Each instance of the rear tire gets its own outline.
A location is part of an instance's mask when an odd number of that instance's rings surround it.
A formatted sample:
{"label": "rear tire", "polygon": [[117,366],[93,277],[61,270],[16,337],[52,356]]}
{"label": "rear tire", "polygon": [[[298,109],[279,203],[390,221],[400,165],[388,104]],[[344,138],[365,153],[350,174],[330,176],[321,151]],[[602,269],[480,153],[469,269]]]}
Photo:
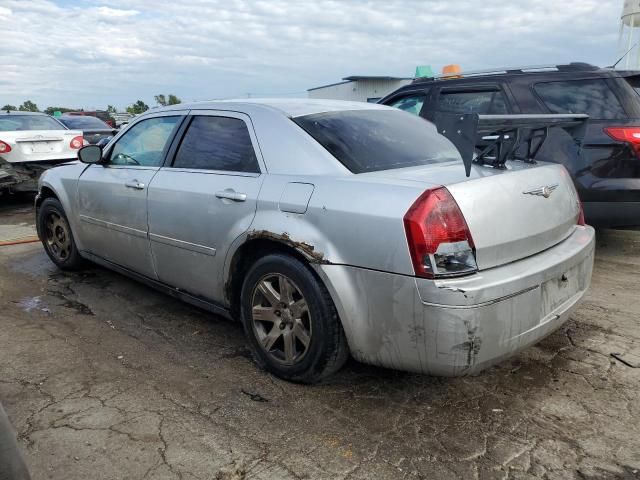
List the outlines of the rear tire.
{"label": "rear tire", "polygon": [[63,208],[58,199],[51,197],[45,199],[38,210],[37,219],[37,227],[39,236],[44,247],[45,251],[54,264],[64,270],[76,270],[82,267],[84,262],[78,251],[69,223]]}
{"label": "rear tire", "polygon": [[244,280],[241,293],[241,318],[249,344],[256,362],[260,367],[285,380],[303,383],[315,383],[339,370],[347,360],[349,352],[345,335],[332,300],[324,286],[304,263],[292,256],[278,253],[268,255],[258,260],[249,270]]}

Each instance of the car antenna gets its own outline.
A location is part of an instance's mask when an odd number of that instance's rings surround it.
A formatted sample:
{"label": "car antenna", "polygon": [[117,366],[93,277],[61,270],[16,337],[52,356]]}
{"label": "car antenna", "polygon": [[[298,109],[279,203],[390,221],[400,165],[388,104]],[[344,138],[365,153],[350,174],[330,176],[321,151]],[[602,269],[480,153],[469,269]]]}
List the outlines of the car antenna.
{"label": "car antenna", "polygon": [[608,68],[615,69],[616,66],[635,48],[640,42],[637,42],[627,50],[614,64],[608,67],[605,68]]}

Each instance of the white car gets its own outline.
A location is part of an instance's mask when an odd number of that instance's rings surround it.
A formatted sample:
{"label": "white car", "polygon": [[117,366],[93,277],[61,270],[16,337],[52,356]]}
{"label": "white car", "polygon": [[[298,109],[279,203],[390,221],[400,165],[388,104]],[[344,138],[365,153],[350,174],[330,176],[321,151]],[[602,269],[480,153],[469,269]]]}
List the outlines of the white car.
{"label": "white car", "polygon": [[0,191],[10,189],[18,191],[37,190],[37,181],[41,172],[51,166],[77,159],[77,152],[84,145],[83,132],[78,130],[69,130],[62,124],[50,116],[43,113],[9,111],[0,113]]}

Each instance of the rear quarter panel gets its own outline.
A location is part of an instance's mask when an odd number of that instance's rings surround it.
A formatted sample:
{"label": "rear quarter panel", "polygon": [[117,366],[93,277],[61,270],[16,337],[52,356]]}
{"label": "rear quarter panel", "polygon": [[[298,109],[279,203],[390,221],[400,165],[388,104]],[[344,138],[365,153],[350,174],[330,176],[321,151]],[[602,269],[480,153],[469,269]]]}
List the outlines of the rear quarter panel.
{"label": "rear quarter panel", "polygon": [[[254,221],[246,235],[235,244],[233,250],[237,249],[246,239],[263,238],[279,241],[294,247],[312,263],[323,264],[340,264],[409,275],[414,275],[403,224],[403,216],[415,200],[425,189],[424,183],[417,186],[416,182],[366,179],[357,176],[341,177],[268,175],[263,184]],[[293,210],[291,205],[279,202],[291,182],[313,184],[313,191],[305,213],[292,213],[283,209]],[[233,255],[233,251],[227,257],[227,268]]]}

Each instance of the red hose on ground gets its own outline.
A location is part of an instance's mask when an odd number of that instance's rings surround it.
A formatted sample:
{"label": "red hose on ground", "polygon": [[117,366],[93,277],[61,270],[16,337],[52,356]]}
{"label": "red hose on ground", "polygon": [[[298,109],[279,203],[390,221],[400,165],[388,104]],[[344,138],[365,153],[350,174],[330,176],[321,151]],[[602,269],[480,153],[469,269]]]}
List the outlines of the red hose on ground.
{"label": "red hose on ground", "polygon": [[31,243],[35,243],[40,241],[39,238],[35,237],[31,237],[31,238],[22,239],[13,241],[4,242],[0,242],[0,246],[7,246],[23,244]]}

